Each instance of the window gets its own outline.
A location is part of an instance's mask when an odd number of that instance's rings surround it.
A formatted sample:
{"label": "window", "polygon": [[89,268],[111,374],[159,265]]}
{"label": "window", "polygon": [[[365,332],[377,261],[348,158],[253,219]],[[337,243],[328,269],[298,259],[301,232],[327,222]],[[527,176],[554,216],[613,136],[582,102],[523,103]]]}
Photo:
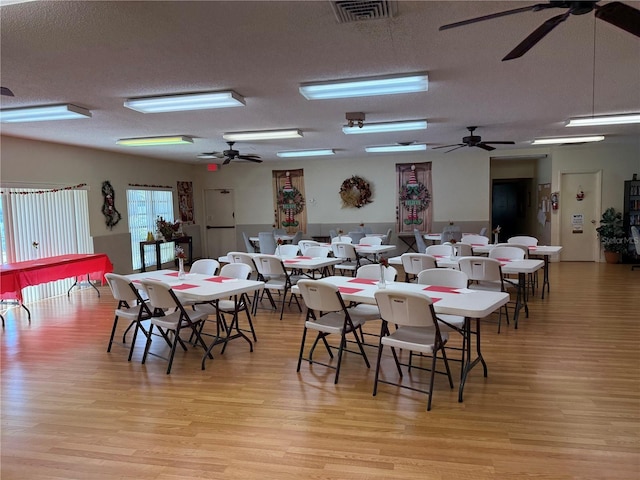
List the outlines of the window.
{"label": "window", "polygon": [[[141,262],[139,244],[147,239],[148,232],[154,233],[156,229],[156,221],[159,216],[169,221],[174,218],[173,207],[173,191],[157,190],[138,190],[128,189],[127,193],[128,219],[132,245],[132,265],[134,270],[141,269]],[[174,257],[174,245],[172,241],[161,245],[161,262],[170,262]],[[145,253],[146,266],[155,264],[155,249],[153,254]],[[144,248],[155,248],[150,246]]]}
{"label": "window", "polygon": [[[77,188],[47,191],[40,189],[3,187],[0,212],[1,226],[2,263],[9,263],[32,260],[37,258],[50,257],[72,253],[93,253],[93,245],[89,229],[88,196],[86,190]],[[76,279],[72,278],[25,288],[22,293],[25,303],[66,293]]]}

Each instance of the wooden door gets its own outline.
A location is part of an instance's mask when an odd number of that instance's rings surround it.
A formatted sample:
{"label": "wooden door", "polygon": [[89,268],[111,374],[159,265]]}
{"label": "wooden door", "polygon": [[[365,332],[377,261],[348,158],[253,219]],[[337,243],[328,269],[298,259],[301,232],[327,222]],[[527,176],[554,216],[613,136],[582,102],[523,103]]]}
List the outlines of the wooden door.
{"label": "wooden door", "polygon": [[[559,206],[560,224],[560,243],[563,247],[561,257],[562,261],[599,261],[600,253],[600,245],[595,228],[599,225],[601,197],[601,172],[589,172],[585,173],[561,173]],[[581,200],[576,199],[578,190],[582,190],[585,197]]]}

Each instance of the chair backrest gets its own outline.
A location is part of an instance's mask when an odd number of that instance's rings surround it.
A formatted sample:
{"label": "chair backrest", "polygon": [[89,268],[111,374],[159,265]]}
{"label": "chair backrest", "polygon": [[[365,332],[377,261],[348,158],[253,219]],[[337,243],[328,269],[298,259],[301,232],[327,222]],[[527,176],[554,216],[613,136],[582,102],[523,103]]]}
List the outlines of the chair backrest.
{"label": "chair backrest", "polygon": [[419,272],[417,279],[417,284],[439,286],[455,288],[467,288],[469,280],[467,274],[459,270],[448,268],[431,268]]}
{"label": "chair backrest", "polygon": [[243,252],[228,252],[227,257],[229,263],[236,263],[245,264],[251,267],[251,271],[253,272],[257,271],[252,256],[247,253]]}
{"label": "chair backrest", "polygon": [[450,244],[442,244],[440,245],[431,245],[426,248],[426,254],[434,256],[452,256],[452,248]]}
{"label": "chair backrest", "polygon": [[258,237],[259,237],[260,251],[261,254],[272,255],[275,253],[276,247],[276,241],[274,236],[272,232],[259,232]]}
{"label": "chair backrest", "polygon": [[149,303],[153,308],[164,309],[174,309],[176,306],[181,307],[180,302],[171,290],[171,286],[163,282],[149,279],[142,279],[140,281],[149,298]]}
{"label": "chair backrest", "polygon": [[250,242],[249,238],[245,232],[242,232],[243,238],[245,244],[245,248],[247,253],[255,253],[255,248],[251,242]]}
{"label": "chair backrest", "polygon": [[283,244],[277,246],[275,252],[278,256],[288,258],[297,256],[299,252],[299,246],[296,244]]}
{"label": "chair backrest", "polygon": [[416,275],[426,269],[433,269],[437,268],[437,263],[436,258],[431,255],[419,253],[406,253],[401,256],[401,260],[404,271],[409,274]]}
{"label": "chair backrest", "polygon": [[441,243],[448,242],[454,238],[459,243],[462,239],[462,234],[460,226],[454,225],[446,225],[443,229],[441,236]]}
{"label": "chair backrest", "polygon": [[416,248],[419,254],[420,253],[425,253],[427,247],[422,234],[418,229],[413,230],[416,243]]}
{"label": "chair backrest", "polygon": [[460,271],[464,272],[470,281],[481,281],[502,282],[503,278],[499,260],[486,257],[461,257],[458,263]]}
{"label": "chair backrest", "polygon": [[337,231],[333,229],[330,229],[329,231],[329,235],[330,239],[337,237]]}
{"label": "chair backrest", "polygon": [[480,236],[486,236],[487,228],[488,227],[482,227],[479,233]]}
{"label": "chair backrest", "polygon": [[318,246],[309,246],[302,255],[308,256],[313,258],[324,257],[328,257],[331,252],[331,247],[316,245]]}
{"label": "chair backrest", "polygon": [[507,241],[507,243],[510,243],[524,245],[528,247],[531,246],[537,246],[538,242],[538,239],[534,237],[528,236],[513,236],[515,237],[510,237]]}
{"label": "chair backrest", "polygon": [[331,243],[335,243],[339,242],[346,243],[353,243],[353,242],[352,238],[346,235],[340,235],[333,238],[332,237]]}
{"label": "chair backrest", "polygon": [[320,246],[320,243],[312,240],[299,240],[298,245],[303,256],[307,254],[305,253],[307,249],[308,248],[314,246]]}
{"label": "chair backrest", "polygon": [[104,275],[110,288],[113,296],[115,300],[126,302],[132,307],[139,298],[129,279],[121,275],[111,273],[107,273]]}
{"label": "chair backrest", "polygon": [[294,235],[291,241],[291,244],[298,245],[299,241],[302,239],[303,233],[302,231],[297,231]]}
{"label": "chair backrest", "polygon": [[245,280],[249,278],[252,272],[252,267],[244,263],[230,263],[223,266],[220,271],[220,276],[230,278]]}
{"label": "chair backrest", "polygon": [[259,274],[266,278],[268,276],[287,276],[287,274],[283,264],[280,258],[272,255],[267,255],[259,254],[254,257],[254,262]]}
{"label": "chair backrest", "polygon": [[461,242],[457,242],[453,244],[449,242],[446,242],[442,245],[447,245],[451,246],[457,257],[458,256],[469,256],[473,255],[473,251],[471,245]]}
{"label": "chair backrest", "polygon": [[220,266],[219,261],[212,259],[199,259],[194,262],[191,266],[189,272],[207,275],[211,275],[212,276],[216,274]]}
{"label": "chair backrest", "polygon": [[347,233],[349,234],[348,235],[351,239],[353,244],[357,244],[359,243],[361,239],[365,237],[365,235],[363,231],[351,231]]}
{"label": "chair backrest", "polygon": [[464,235],[461,240],[461,243],[464,243],[470,245],[487,245],[489,242],[489,238],[485,236],[481,235],[471,234],[467,234],[469,235]]}
{"label": "chair backrest", "polygon": [[635,226],[631,226],[631,230],[632,236],[634,243],[637,256],[638,255],[640,255],[640,233],[637,227]]}
{"label": "chair backrest", "polygon": [[494,246],[496,247],[511,247],[518,248],[522,250],[524,254],[524,258],[529,258],[529,247],[525,245],[521,244],[511,243],[499,243]]}
{"label": "chair backrest", "polygon": [[498,259],[521,260],[525,258],[525,251],[521,248],[514,246],[496,246],[489,251],[489,258]]}
{"label": "chair backrest", "polygon": [[[381,270],[379,264],[367,264],[360,266],[356,273],[356,278],[359,278],[375,280],[380,280],[381,276]],[[397,278],[397,270],[394,266],[389,266],[384,269],[385,281],[394,282]]]}
{"label": "chair backrest", "polygon": [[391,244],[392,229],[390,228],[389,228],[386,233],[386,235],[383,241],[383,243],[387,245]]}
{"label": "chair backrest", "polygon": [[303,298],[304,302],[309,309],[320,312],[331,312],[344,311],[345,307],[344,303],[337,287],[330,283],[319,280],[307,280],[303,279],[298,281],[297,285]]}
{"label": "chair backrest", "polygon": [[335,257],[347,260],[347,259],[352,260],[356,260],[357,256],[355,248],[351,243],[340,242],[332,243],[332,250]]}
{"label": "chair backrest", "polygon": [[382,237],[376,236],[366,236],[362,238],[361,238],[359,242],[359,244],[368,245],[381,245],[383,240]]}
{"label": "chair backrest", "polygon": [[409,292],[404,292],[393,290],[377,290],[374,295],[379,308],[381,318],[385,321],[401,327],[435,327],[438,332],[439,330],[431,299],[427,296],[422,294]]}

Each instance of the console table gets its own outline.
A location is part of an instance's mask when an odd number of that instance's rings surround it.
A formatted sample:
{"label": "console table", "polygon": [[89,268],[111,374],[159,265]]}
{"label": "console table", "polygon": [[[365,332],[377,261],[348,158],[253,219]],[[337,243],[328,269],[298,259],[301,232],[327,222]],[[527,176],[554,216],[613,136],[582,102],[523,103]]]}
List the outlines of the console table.
{"label": "console table", "polygon": [[192,252],[193,248],[191,236],[185,236],[172,239],[168,242],[162,240],[144,241],[139,243],[141,262],[141,272],[146,272],[145,259],[145,246],[151,245],[155,245],[156,266],[156,270],[162,269],[161,252],[161,244],[173,242],[178,245],[184,244],[188,244],[188,255],[187,260],[185,263],[189,265],[192,263]]}

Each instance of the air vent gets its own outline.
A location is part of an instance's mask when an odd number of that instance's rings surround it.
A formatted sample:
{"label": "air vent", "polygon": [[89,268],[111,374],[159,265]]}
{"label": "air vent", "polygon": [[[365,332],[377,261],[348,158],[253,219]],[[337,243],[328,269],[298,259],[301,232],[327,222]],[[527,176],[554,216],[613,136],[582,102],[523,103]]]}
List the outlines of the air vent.
{"label": "air vent", "polygon": [[397,11],[397,0],[374,0],[372,1],[335,1],[331,2],[332,7],[339,23],[349,23],[353,22],[393,17]]}

